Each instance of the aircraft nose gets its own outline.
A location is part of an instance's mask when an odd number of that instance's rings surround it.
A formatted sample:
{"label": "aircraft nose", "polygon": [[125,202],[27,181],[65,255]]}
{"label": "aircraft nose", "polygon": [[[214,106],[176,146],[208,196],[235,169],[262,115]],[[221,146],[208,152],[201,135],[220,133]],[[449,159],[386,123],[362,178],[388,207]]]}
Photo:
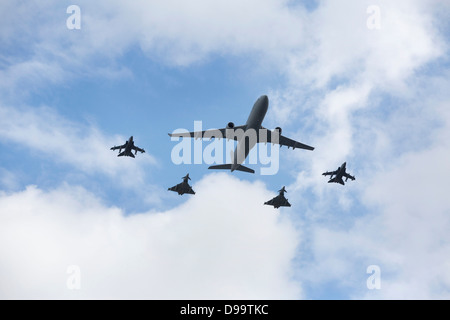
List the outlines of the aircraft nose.
{"label": "aircraft nose", "polygon": [[268,104],[268,100],[269,102],[267,95],[263,95],[260,97],[261,100],[264,104]]}

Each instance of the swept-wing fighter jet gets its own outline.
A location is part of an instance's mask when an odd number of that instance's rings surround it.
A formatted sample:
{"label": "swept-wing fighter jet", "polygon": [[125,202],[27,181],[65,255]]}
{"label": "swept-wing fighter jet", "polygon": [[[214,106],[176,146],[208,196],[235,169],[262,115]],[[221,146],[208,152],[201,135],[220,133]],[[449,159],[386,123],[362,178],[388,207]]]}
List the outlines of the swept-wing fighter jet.
{"label": "swept-wing fighter jet", "polygon": [[289,200],[285,198],[284,193],[287,192],[284,186],[283,187],[283,188],[278,191],[279,193],[279,195],[268,201],[263,204],[267,205],[271,205],[275,208],[277,209],[282,206],[291,207],[291,204],[287,201]]}
{"label": "swept-wing fighter jet", "polygon": [[[128,141],[126,141],[124,145],[119,146],[115,146],[110,149],[111,150],[115,150],[119,149],[119,152],[118,157],[123,156],[128,156],[134,158],[138,151],[144,154],[145,150],[138,147],[134,145],[134,143],[133,136],[131,136]],[[136,151],[135,152],[135,154],[132,153],[132,150]],[[124,149],[123,153],[122,150],[122,149]]]}
{"label": "swept-wing fighter jet", "polygon": [[336,171],[328,172],[323,173],[324,176],[330,175],[330,179],[327,183],[333,183],[331,182],[337,183],[341,183],[339,184],[345,185],[344,180],[343,182],[343,177],[347,178],[345,179],[346,183],[348,179],[355,180],[355,177],[351,175],[346,172],[346,162],[344,162]]}
{"label": "swept-wing fighter jet", "polygon": [[[255,102],[245,125],[235,126],[233,122],[229,122],[225,128],[214,130],[209,130],[184,133],[177,133],[169,134],[170,137],[187,137],[198,138],[209,137],[233,139],[238,142],[234,152],[231,158],[233,163],[229,164],[215,165],[209,167],[209,169],[224,169],[233,171],[235,170],[254,173],[254,170],[242,165],[249,153],[256,143],[274,143],[284,146],[292,147],[293,149],[298,148],[309,150],[314,150],[314,147],[306,145],[281,135],[282,130],[279,126],[272,131],[262,127],[261,125],[268,109],[269,101],[267,95],[263,95]],[[235,133],[240,132],[240,134]]]}
{"label": "swept-wing fighter jet", "polygon": [[185,177],[181,178],[183,179],[183,182],[176,185],[167,189],[170,191],[178,192],[179,195],[182,195],[186,193],[191,194],[195,194],[195,193],[191,186],[189,185],[188,180],[191,180],[188,173]]}

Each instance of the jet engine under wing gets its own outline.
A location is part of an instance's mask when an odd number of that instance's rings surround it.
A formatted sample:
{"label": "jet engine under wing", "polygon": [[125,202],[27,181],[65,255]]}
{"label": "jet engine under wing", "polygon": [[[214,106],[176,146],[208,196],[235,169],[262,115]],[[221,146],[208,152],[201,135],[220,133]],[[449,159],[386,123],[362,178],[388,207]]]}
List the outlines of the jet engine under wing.
{"label": "jet engine under wing", "polygon": [[210,138],[214,137],[219,138],[227,138],[227,132],[234,140],[238,140],[239,136],[234,134],[234,131],[238,129],[245,131],[246,127],[246,125],[241,125],[243,126],[236,126],[231,129],[227,128],[217,129],[213,129],[201,131],[176,133],[169,133],[170,138],[171,137],[189,137],[197,139],[200,138]]}
{"label": "jet engine under wing", "polygon": [[[292,147],[293,149],[298,148],[309,150],[314,150],[314,147],[304,144],[286,137],[280,134],[276,133],[279,137],[277,142],[276,140],[275,133],[272,131],[262,127],[258,133],[258,142],[275,143],[280,144],[278,145],[283,146]],[[265,132],[262,131],[264,130]]]}

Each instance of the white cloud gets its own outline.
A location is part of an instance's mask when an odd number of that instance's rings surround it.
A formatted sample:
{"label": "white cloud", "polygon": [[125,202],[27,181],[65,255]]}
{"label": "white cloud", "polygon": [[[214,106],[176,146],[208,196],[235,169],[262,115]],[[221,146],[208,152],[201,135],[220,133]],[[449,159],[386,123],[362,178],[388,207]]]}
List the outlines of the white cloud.
{"label": "white cloud", "polygon": [[[135,1],[131,2],[115,1],[78,2],[81,12],[81,30],[69,30],[66,26],[66,20],[69,16],[58,1],[48,1],[43,3],[27,5],[11,1],[4,1],[1,19],[1,36],[8,48],[16,46],[23,47],[22,54],[6,51],[4,57],[6,64],[0,75],[6,85],[17,84],[28,81],[27,75],[22,72],[24,66],[29,75],[38,74],[44,80],[52,83],[62,81],[76,74],[98,75],[98,71],[102,69],[121,70],[114,61],[134,46],[139,46],[148,56],[170,65],[183,66],[204,60],[212,54],[259,54],[275,56],[279,55],[284,56],[284,52],[301,43],[303,35],[303,22],[301,18],[305,11],[300,8],[293,10],[287,7],[286,3],[272,0],[258,1],[214,1],[197,0],[188,2],[175,1]],[[20,24],[14,23],[11,19],[22,21]],[[46,72],[39,72],[44,64]]]}
{"label": "white cloud", "polygon": [[[364,163],[354,163],[360,170],[356,180],[343,187],[327,185],[323,180],[319,186],[320,170],[315,177],[313,171],[300,175],[295,185],[303,194],[313,184],[317,203],[310,203],[303,223],[308,226],[304,241],[310,245],[304,250],[311,255],[312,259],[304,263],[301,280],[313,287],[321,287],[338,282],[339,289],[351,298],[410,299],[446,299],[450,296],[449,247],[450,206],[446,184],[450,178],[449,153],[450,130],[449,95],[445,89],[449,85],[444,71],[442,77],[420,76],[414,82],[418,85],[416,91],[398,102],[402,104],[396,106],[397,110],[366,118],[370,124],[353,127],[360,134],[354,140],[360,155],[355,158]],[[370,276],[364,272],[369,265],[378,265],[381,269],[381,290],[368,290],[365,280]],[[370,140],[364,130],[382,133],[387,142],[377,145],[377,139]],[[340,203],[348,198],[351,202],[349,208]],[[294,187],[289,187],[298,195]]]}
{"label": "white cloud", "polygon": [[[2,75],[11,82],[24,81],[28,78],[16,68],[20,65],[27,65],[27,70],[33,74],[38,74],[42,64],[55,71],[40,74],[47,81],[62,81],[75,74],[94,74],[91,67],[106,74],[115,74],[111,70],[119,70],[121,74],[129,72],[116,65],[115,60],[137,45],[150,57],[170,65],[183,66],[204,61],[213,54],[224,55],[248,55],[260,67],[269,66],[278,73],[282,73],[291,79],[292,84],[325,86],[330,80],[342,78],[369,82],[388,87],[396,85],[424,63],[442,54],[443,47],[432,18],[433,8],[420,1],[382,1],[377,3],[381,11],[381,30],[368,30],[366,23],[368,16],[366,8],[374,3],[367,1],[348,0],[343,2],[323,1],[314,12],[309,12],[301,6],[292,5],[289,1],[213,1],[199,0],[188,2],[174,1],[101,1],[80,3],[82,23],[81,30],[67,30],[65,22],[68,16],[56,1],[49,1],[40,5],[26,6],[6,1],[4,15],[17,16],[24,24],[12,24],[6,16],[3,22],[3,37],[13,43],[23,38],[30,42],[27,53],[5,68]],[[39,19],[29,19],[38,8],[40,13]]]}
{"label": "white cloud", "polygon": [[[65,186],[47,193],[32,186],[21,192],[0,195],[0,253],[3,258],[0,274],[1,282],[0,297],[5,298],[83,298],[224,299],[293,299],[301,297],[302,292],[298,283],[292,282],[292,263],[300,238],[288,218],[278,215],[275,209],[263,205],[270,194],[260,182],[250,183],[241,181],[226,174],[212,174],[195,184],[196,195],[191,197],[182,205],[166,212],[137,214],[129,216],[117,208],[108,208],[93,195],[78,187]],[[70,265],[80,266],[81,275],[81,290],[70,290],[65,286],[69,275],[65,272]]]}

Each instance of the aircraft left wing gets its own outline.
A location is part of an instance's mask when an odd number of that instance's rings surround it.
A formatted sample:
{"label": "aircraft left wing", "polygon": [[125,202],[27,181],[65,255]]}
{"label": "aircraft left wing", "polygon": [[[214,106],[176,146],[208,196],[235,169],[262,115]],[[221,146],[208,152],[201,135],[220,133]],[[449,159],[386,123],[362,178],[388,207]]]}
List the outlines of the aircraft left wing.
{"label": "aircraft left wing", "polygon": [[277,143],[274,131],[269,130],[265,128],[261,127],[260,131],[258,133],[258,142],[276,143],[282,146],[292,147],[293,149],[298,148],[309,150],[314,150],[314,147],[304,144],[286,137],[282,135],[277,133],[279,137]]}
{"label": "aircraft left wing", "polygon": [[347,173],[345,173],[344,176],[348,179],[355,180],[355,177]]}
{"label": "aircraft left wing", "polygon": [[336,175],[337,171],[334,171],[330,172],[328,171],[322,174],[323,175],[325,176],[330,175],[331,176]]}
{"label": "aircraft left wing", "polygon": [[231,133],[238,129],[245,130],[246,126],[244,125],[242,126],[236,126],[231,129],[224,128],[220,129],[212,129],[208,130],[191,132],[177,133],[169,133],[170,138],[171,137],[189,137],[197,139],[206,138],[218,137],[222,138],[226,138],[227,136],[227,130],[229,130],[232,135],[233,139],[236,140],[238,139],[238,136]]}
{"label": "aircraft left wing", "polygon": [[138,151],[142,153],[146,152],[145,151],[145,150],[136,146],[135,145],[132,149],[136,151]]}

